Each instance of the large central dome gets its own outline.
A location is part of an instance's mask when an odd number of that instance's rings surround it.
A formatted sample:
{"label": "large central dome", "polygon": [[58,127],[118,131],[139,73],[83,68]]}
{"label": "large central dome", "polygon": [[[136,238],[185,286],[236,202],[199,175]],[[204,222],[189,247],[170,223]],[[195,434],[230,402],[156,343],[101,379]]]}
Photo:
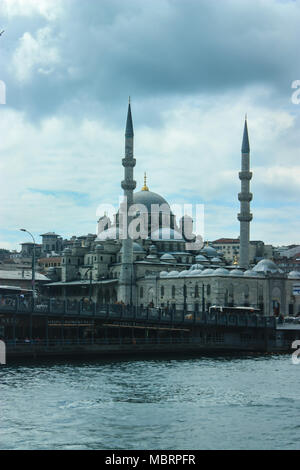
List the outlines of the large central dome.
{"label": "large central dome", "polygon": [[[150,206],[155,205],[159,205],[159,206],[163,205],[163,204],[167,206],[168,210],[170,210],[170,207],[166,200],[163,197],[156,193],[148,190],[142,190],[133,194],[133,203],[136,204],[140,204],[144,205],[147,209],[150,214],[151,210],[156,212],[158,208],[152,207]],[[164,208],[159,208],[159,212],[165,212]]]}
{"label": "large central dome", "polygon": [[[147,209],[149,215],[151,212],[172,213],[169,205],[165,199],[157,193],[150,191],[147,185],[146,173],[145,172],[144,181],[144,185],[141,191],[137,192],[133,194],[133,204],[143,204]],[[151,207],[154,206],[161,206],[165,204],[165,207]]]}

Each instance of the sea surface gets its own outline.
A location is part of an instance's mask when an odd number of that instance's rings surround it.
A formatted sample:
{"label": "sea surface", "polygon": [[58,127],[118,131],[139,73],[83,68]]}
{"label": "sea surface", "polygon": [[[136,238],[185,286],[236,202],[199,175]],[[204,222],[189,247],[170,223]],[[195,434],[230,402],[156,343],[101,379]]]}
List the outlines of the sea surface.
{"label": "sea surface", "polygon": [[300,365],[294,365],[289,355],[267,356],[254,356],[161,358],[132,360],[52,361],[0,365],[0,449],[42,449],[157,450],[242,449],[300,449]]}

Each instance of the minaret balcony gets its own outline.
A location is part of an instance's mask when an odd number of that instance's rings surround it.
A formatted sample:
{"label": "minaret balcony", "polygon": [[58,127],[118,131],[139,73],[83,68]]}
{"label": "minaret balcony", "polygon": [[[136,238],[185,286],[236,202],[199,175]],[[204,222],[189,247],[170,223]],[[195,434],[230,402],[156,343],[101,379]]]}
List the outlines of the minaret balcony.
{"label": "minaret balcony", "polygon": [[252,172],[248,171],[243,171],[239,172],[239,179],[242,180],[251,180],[252,178]]}
{"label": "minaret balcony", "polygon": [[132,167],[132,168],[136,166],[136,159],[131,157],[126,157],[122,159],[122,163],[123,167]]}
{"label": "minaret balcony", "polygon": [[133,190],[131,191],[135,190],[136,186],[136,181],[130,180],[123,180],[121,184],[122,189],[125,190]]}
{"label": "minaret balcony", "polygon": [[251,193],[244,193],[242,192],[238,194],[238,198],[240,202],[251,202],[253,198],[253,194]]}
{"label": "minaret balcony", "polygon": [[251,222],[253,218],[253,215],[250,213],[239,213],[237,219],[241,222]]}

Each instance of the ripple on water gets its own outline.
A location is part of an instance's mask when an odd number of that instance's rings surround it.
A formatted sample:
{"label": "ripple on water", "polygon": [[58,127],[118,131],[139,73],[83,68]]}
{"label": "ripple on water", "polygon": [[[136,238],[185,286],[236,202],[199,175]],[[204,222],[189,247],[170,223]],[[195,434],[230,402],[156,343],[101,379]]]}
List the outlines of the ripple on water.
{"label": "ripple on water", "polygon": [[289,357],[283,356],[246,357],[165,359],[124,361],[86,361],[51,363],[38,363],[22,366],[9,366],[0,369],[0,388],[2,403],[0,410],[1,427],[0,449],[193,449],[265,449],[297,449],[300,436],[300,427],[297,420],[300,410],[300,400],[298,396],[299,368],[292,365]]}

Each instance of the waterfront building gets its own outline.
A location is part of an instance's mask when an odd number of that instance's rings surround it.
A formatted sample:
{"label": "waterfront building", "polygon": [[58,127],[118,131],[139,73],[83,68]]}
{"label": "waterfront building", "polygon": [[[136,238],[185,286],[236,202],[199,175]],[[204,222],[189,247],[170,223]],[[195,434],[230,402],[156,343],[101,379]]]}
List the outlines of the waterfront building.
{"label": "waterfront building", "polygon": [[63,248],[63,242],[62,237],[61,237],[53,232],[50,232],[40,235],[42,238],[41,254],[44,255],[44,256],[48,254],[61,253],[61,252]]}
{"label": "waterfront building", "polygon": [[[16,269],[14,270],[0,270],[0,286],[12,286],[19,287],[25,289],[32,289],[32,271],[28,269]],[[49,283],[49,278],[44,275],[40,273],[36,272],[35,275],[35,283],[37,288],[41,288],[42,285]]]}
{"label": "waterfront building", "polygon": [[[240,238],[233,239],[231,238],[221,238],[211,242],[211,245],[218,251],[222,252],[226,261],[232,263],[239,259],[240,251]],[[252,265],[265,258],[268,259],[273,259],[274,255],[274,249],[272,245],[267,245],[262,241],[249,241],[249,264]]]}

